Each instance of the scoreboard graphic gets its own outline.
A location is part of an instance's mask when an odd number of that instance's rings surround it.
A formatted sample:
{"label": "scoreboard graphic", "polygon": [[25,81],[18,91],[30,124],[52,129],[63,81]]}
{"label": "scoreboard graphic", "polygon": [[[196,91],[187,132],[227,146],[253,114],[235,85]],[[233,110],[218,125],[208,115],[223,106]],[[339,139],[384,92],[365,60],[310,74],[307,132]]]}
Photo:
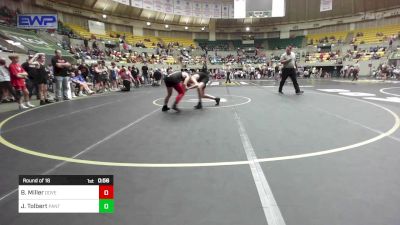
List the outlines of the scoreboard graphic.
{"label": "scoreboard graphic", "polygon": [[19,182],[18,193],[19,199],[19,213],[114,213],[114,194],[113,175],[26,175],[19,175]]}

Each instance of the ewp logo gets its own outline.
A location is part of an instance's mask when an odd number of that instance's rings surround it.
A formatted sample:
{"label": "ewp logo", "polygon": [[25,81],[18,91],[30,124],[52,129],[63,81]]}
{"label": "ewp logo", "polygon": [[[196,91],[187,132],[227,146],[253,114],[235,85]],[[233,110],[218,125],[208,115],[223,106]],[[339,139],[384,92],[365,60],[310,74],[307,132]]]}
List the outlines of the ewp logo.
{"label": "ewp logo", "polygon": [[22,15],[18,15],[18,28],[29,29],[57,29],[57,24],[58,26],[57,19],[57,15],[55,14],[20,14]]}

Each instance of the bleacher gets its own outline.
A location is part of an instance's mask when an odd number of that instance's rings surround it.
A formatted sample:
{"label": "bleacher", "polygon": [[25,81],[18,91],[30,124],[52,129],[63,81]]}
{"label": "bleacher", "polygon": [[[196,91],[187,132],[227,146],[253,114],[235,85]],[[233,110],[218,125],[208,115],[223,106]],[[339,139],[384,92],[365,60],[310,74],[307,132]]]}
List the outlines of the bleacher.
{"label": "bleacher", "polygon": [[[336,60],[339,56],[336,54],[331,55],[331,53],[327,52],[323,53],[310,53],[306,58],[306,62],[309,63],[313,64],[319,62],[326,62],[332,60]],[[322,59],[321,57],[322,54]]]}
{"label": "bleacher", "polygon": [[[370,44],[379,43],[388,39],[385,38],[395,35],[398,35],[400,31],[400,24],[396,25],[391,25],[380,27],[361,29],[355,30],[354,32],[354,36],[356,39],[355,44]],[[362,36],[357,36],[357,33],[362,33]],[[376,35],[379,33],[383,34],[380,36]]]}
{"label": "bleacher", "polygon": [[168,43],[175,43],[175,42],[179,43],[179,45],[183,47],[196,46],[195,42],[191,39],[184,38],[172,37],[159,37],[160,40],[164,42],[165,45],[168,45]]}
{"label": "bleacher", "polygon": [[107,33],[103,35],[99,34],[94,34],[90,33],[87,29],[79,25],[67,23],[65,23],[64,26],[69,28],[76,34],[83,38],[87,39],[91,39],[94,37],[96,37],[96,39],[107,40],[113,41],[117,41],[119,39],[111,38]]}
{"label": "bleacher", "polygon": [[196,39],[198,40],[194,40],[198,43],[198,45],[202,47],[206,46],[210,49],[227,50],[233,50],[242,49],[250,47],[262,46],[262,44],[263,40],[258,40],[256,39],[254,44],[251,44],[247,45],[242,43],[242,40],[222,40],[210,41],[206,39]]}
{"label": "bleacher", "polygon": [[133,46],[135,46],[135,44],[139,42],[143,42],[146,48],[154,48],[158,45],[156,44],[160,41],[155,37],[151,36],[134,36],[130,34],[125,34],[125,39],[127,43]]}
{"label": "bleacher", "polygon": [[[207,39],[197,39],[195,40],[201,48],[206,46],[210,49],[228,50],[229,50],[230,46],[232,43],[230,40],[222,40],[210,41]],[[231,42],[231,44],[229,43]]]}
{"label": "bleacher", "polygon": [[[322,43],[336,44],[339,40],[344,43],[348,35],[348,31],[336,31],[338,32],[320,33],[314,34],[310,34],[306,36],[307,40],[307,44],[312,45],[316,45],[322,41]],[[327,40],[327,41],[325,40],[326,38]]]}
{"label": "bleacher", "polygon": [[81,26],[75,24],[65,23],[64,25],[69,28],[76,34],[77,34],[81,37],[87,39],[93,39],[94,37],[97,39],[108,41],[119,42],[119,38],[117,38],[117,35],[125,35],[125,39],[127,43],[133,46],[140,41],[143,42],[146,48],[154,48],[158,42],[159,41],[156,37],[150,36],[133,36],[132,34],[122,33],[118,33],[113,31],[109,32],[107,31],[104,35],[100,34],[94,34],[90,33],[87,29]]}
{"label": "bleacher", "polygon": [[68,57],[70,56],[69,52],[62,49],[61,50],[61,46],[56,45],[56,44],[42,38],[39,35],[32,31],[29,31],[12,27],[4,26],[0,25],[0,38],[7,40],[11,40],[17,43],[20,43],[20,50],[16,53],[23,53],[28,54],[26,53],[40,52],[44,53],[48,55],[54,55],[54,49],[60,49],[65,56]]}
{"label": "bleacher", "polygon": [[294,38],[284,39],[276,38],[272,38],[266,39],[269,47],[269,49],[284,49],[289,45],[295,46],[301,49],[304,38],[304,36],[298,36]]}

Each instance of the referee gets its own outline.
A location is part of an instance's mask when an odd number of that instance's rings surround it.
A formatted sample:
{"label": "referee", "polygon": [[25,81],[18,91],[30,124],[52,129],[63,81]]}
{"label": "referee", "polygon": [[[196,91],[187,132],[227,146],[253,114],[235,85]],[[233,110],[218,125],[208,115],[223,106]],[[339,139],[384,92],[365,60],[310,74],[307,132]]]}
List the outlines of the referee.
{"label": "referee", "polygon": [[290,77],[292,81],[297,95],[300,95],[304,92],[300,90],[297,80],[296,67],[296,56],[294,52],[292,52],[292,46],[289,45],[286,49],[286,53],[282,54],[280,62],[281,62],[283,66],[282,71],[282,78],[280,82],[279,91],[280,94],[283,94],[282,89],[284,85],[287,78]]}

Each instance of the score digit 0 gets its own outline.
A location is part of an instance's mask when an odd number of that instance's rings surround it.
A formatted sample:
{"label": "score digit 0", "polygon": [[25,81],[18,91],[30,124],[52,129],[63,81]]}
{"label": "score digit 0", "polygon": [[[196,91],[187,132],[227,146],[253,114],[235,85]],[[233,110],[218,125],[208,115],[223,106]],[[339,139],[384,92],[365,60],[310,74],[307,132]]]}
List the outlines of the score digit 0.
{"label": "score digit 0", "polygon": [[112,185],[100,185],[99,188],[99,198],[102,199],[113,199],[114,197],[114,190]]}

